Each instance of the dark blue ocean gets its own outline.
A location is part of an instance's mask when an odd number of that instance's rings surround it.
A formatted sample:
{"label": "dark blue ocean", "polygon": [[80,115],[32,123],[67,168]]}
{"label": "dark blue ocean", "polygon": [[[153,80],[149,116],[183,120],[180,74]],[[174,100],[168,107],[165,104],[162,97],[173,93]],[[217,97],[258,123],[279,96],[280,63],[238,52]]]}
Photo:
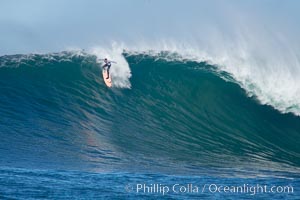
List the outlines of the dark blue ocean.
{"label": "dark blue ocean", "polygon": [[130,68],[131,77],[127,81],[131,84],[124,87],[117,83],[119,71],[112,71],[113,88],[107,88],[102,80],[101,68],[96,56],[83,52],[65,52],[45,54],[5,55],[0,57],[0,199],[300,199],[300,117],[292,112],[282,113],[276,107],[260,103],[256,96],[250,96],[231,75],[206,62],[200,62],[168,58],[176,56],[163,51],[158,55],[143,53],[132,53],[124,51],[122,55]]}

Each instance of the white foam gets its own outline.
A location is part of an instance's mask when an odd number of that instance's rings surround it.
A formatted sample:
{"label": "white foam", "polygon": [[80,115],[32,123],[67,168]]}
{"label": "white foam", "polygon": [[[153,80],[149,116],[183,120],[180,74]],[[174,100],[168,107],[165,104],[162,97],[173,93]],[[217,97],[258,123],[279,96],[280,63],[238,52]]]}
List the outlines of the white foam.
{"label": "white foam", "polygon": [[270,37],[264,32],[258,32],[256,36],[251,33],[241,33],[235,37],[221,41],[220,38],[212,38],[212,41],[208,42],[200,48],[199,43],[192,44],[190,43],[180,43],[169,40],[162,40],[148,44],[144,42],[134,46],[128,46],[125,48],[134,53],[144,53],[156,56],[160,55],[160,51],[168,51],[170,54],[175,53],[179,56],[174,57],[170,56],[164,57],[167,59],[202,61],[206,61],[219,67],[219,70],[228,72],[242,88],[244,88],[249,96],[254,96],[263,104],[270,105],[276,109],[283,113],[293,113],[300,116],[300,57],[296,54],[297,50],[290,45],[291,42],[282,41],[282,38],[274,36]]}
{"label": "white foam", "polygon": [[[259,37],[243,33],[243,37],[238,37],[230,43],[230,45],[222,43],[226,48],[213,54],[211,60],[215,63],[219,65],[220,69],[231,74],[236,81],[246,90],[249,96],[254,96],[263,104],[271,105],[278,110],[284,113],[292,112],[297,115],[300,115],[300,69],[299,56],[296,55],[296,50],[289,46],[286,45],[289,43],[281,43],[279,38],[264,36]],[[231,45],[234,48],[230,48]]]}

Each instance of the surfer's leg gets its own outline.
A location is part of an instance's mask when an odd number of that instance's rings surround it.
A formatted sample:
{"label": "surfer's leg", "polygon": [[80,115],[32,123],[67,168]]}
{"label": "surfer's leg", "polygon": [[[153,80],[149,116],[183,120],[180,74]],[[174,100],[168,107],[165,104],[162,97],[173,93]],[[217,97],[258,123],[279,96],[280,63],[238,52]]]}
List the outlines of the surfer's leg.
{"label": "surfer's leg", "polygon": [[109,79],[109,73],[110,67],[107,67],[107,75],[106,79]]}

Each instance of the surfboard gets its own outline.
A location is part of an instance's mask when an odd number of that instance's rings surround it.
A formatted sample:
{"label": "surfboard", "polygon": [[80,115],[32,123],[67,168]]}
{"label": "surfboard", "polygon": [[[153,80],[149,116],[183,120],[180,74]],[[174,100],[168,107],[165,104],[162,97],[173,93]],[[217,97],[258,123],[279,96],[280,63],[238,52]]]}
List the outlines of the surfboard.
{"label": "surfboard", "polygon": [[104,81],[107,86],[108,87],[112,87],[111,73],[108,79],[106,79],[107,75],[107,71],[108,70],[104,69],[102,71]]}

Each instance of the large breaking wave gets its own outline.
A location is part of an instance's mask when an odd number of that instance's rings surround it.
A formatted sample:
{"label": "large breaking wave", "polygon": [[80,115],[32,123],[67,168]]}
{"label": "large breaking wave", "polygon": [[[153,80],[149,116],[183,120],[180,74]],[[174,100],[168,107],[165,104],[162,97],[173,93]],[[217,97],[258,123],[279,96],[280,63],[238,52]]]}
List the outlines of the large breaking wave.
{"label": "large breaking wave", "polygon": [[[117,49],[105,54],[105,51],[94,49],[92,54],[84,51],[58,53],[2,56],[0,60],[1,65],[0,72],[0,111],[2,115],[0,121],[2,155],[1,164],[5,166],[21,167],[28,166],[34,167],[75,168],[83,167],[94,170],[112,170],[118,168],[125,170],[142,170],[147,169],[165,171],[191,171],[198,173],[215,168],[243,173],[253,171],[257,174],[262,170],[298,172],[300,163],[299,156],[300,127],[299,118],[293,114],[282,114],[277,107],[263,106],[255,98],[246,96],[250,92],[241,88],[245,86],[232,74],[228,73],[219,66],[191,59],[170,51],[128,52]],[[117,64],[112,67],[112,75],[115,86],[112,90],[105,87],[102,79],[99,58],[112,54],[111,59],[116,59]]]}

